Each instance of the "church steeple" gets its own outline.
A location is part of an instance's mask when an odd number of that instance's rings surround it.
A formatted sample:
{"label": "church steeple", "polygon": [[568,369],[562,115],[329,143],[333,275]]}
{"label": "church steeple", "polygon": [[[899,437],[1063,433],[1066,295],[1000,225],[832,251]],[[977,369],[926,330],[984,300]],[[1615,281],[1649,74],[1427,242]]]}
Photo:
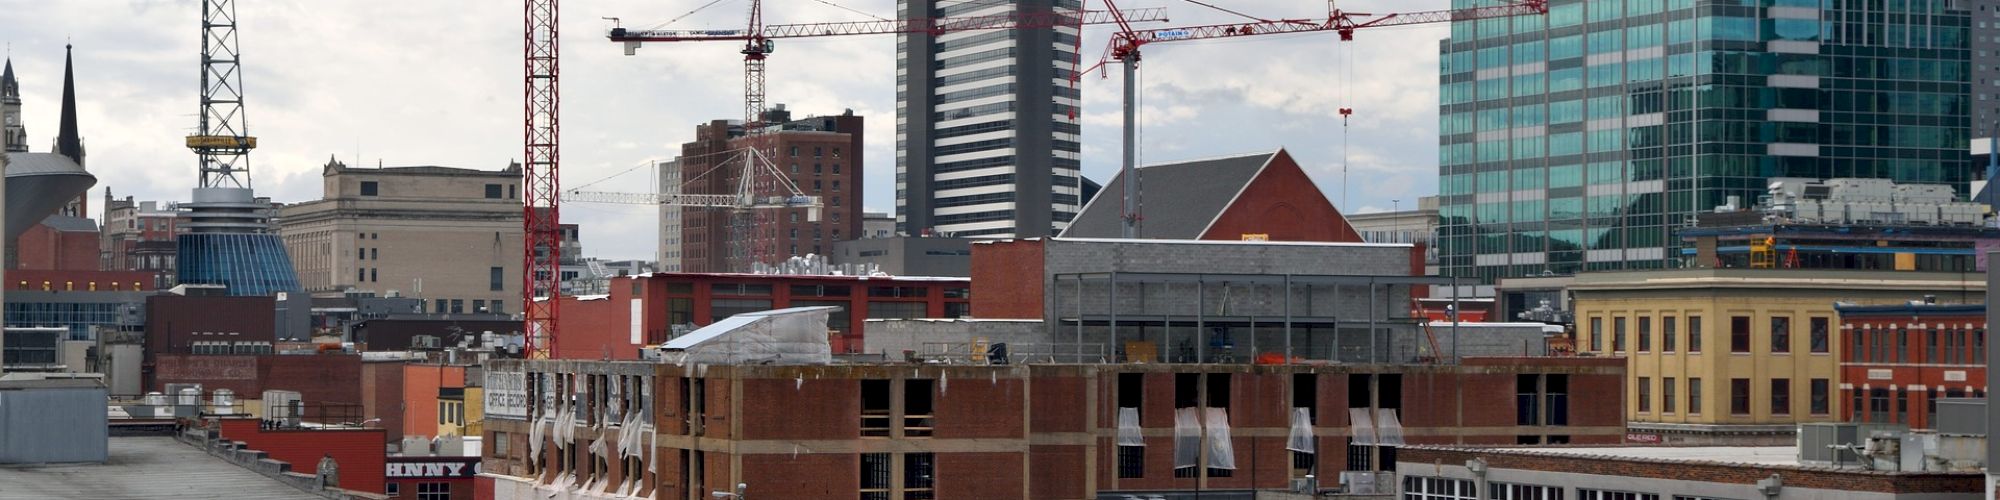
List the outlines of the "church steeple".
{"label": "church steeple", "polygon": [[59,128],[56,144],[55,152],[70,158],[79,165],[84,165],[85,154],[81,139],[78,134],[76,102],[73,73],[73,65],[70,46],[66,45],[64,79]]}
{"label": "church steeple", "polygon": [[9,57],[6,61],[4,71],[0,73],[0,128],[0,143],[5,143],[5,152],[28,152],[25,130],[21,113],[21,101],[18,84]]}

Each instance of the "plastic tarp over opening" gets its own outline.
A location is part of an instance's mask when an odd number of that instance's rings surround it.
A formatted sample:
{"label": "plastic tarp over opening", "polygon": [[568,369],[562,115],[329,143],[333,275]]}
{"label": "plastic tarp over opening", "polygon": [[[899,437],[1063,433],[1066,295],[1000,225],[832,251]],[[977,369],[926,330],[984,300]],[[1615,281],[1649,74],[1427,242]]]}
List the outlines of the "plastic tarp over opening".
{"label": "plastic tarp over opening", "polygon": [[1198,467],[1201,451],[1202,429],[1199,417],[1199,409],[1193,407],[1177,408],[1175,416],[1174,443],[1174,468]]}
{"label": "plastic tarp over opening", "polygon": [[1226,408],[1206,408],[1206,414],[1205,423],[1209,448],[1208,467],[1214,469],[1236,469],[1233,452],[1233,443],[1230,436],[1230,428]]}
{"label": "plastic tarp over opening", "polygon": [[828,340],[827,317],[838,307],[819,306],[793,308],[738,314],[701,328],[663,344],[660,349],[667,361],[676,363],[717,364],[827,364],[831,362],[831,347]]}
{"label": "plastic tarp over opening", "polygon": [[1118,412],[1118,426],[1116,440],[1117,446],[1144,446],[1144,442],[1139,419],[1138,408],[1121,407]]}
{"label": "plastic tarp over opening", "polygon": [[1294,407],[1292,413],[1286,449],[1303,453],[1316,453],[1310,408]]}

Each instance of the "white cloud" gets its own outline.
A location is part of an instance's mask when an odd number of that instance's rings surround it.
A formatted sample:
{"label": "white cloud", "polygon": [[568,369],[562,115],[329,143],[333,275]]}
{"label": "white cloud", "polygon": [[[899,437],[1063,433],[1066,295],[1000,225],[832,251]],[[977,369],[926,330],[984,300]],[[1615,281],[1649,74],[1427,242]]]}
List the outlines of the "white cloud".
{"label": "white cloud", "polygon": [[[330,154],[353,165],[434,165],[496,169],[521,156],[520,2],[457,2],[269,0],[238,4],[250,130],[261,142],[251,161],[259,191],[283,202],[317,198],[319,168]],[[1289,147],[1327,192],[1338,194],[1339,106],[1357,108],[1346,142],[1355,204],[1369,207],[1434,191],[1436,40],[1446,32],[1439,26],[1362,31],[1347,45],[1326,34],[1154,45],[1147,49],[1142,157],[1185,158]],[[55,133],[64,41],[75,39],[81,126],[101,188],[143,199],[183,200],[194,183],[194,158],[180,143],[195,125],[199,2],[188,0],[42,2],[0,0],[0,25],[7,26],[32,146],[42,151]],[[681,14],[701,3],[604,0],[562,4],[564,185],[597,181],[643,159],[674,155],[700,122],[741,116],[741,58],[730,43],[648,45],[631,58],[601,36],[610,15],[642,28]],[[894,206],[894,36],[781,40],[769,63],[769,100],[805,114],[834,114],[850,108],[866,118],[865,182],[868,207]],[[582,224],[587,254],[622,258],[652,256],[655,211],[652,207],[569,204],[564,220]],[[1084,77],[1086,173],[1105,181],[1118,161],[1118,75]],[[815,2],[767,2],[768,23],[865,19],[859,15]],[[734,27],[743,23],[743,2],[725,2],[678,22],[674,27]],[[1229,7],[1270,17],[1311,17],[1319,4],[1246,0]],[[1356,0],[1340,4],[1350,11],[1404,11],[1446,8],[1446,0]],[[1175,25],[1225,22],[1237,18],[1201,7],[1168,3]],[[1086,30],[1083,57],[1096,57],[1108,37],[1102,27]],[[890,16],[894,1],[840,1],[861,11]],[[605,183],[642,189],[643,173]],[[1340,77],[1337,56],[1355,64],[1351,78]]]}

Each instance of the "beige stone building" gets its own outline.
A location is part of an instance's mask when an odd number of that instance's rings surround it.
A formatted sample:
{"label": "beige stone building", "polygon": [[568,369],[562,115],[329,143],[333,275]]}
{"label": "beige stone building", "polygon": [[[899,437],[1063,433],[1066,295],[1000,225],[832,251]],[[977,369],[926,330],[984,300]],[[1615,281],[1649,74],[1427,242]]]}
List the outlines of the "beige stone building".
{"label": "beige stone building", "polygon": [[513,312],[520,309],[523,235],[519,164],[493,171],[427,166],[374,168],[351,168],[335,160],[325,165],[323,199],[284,206],[281,233],[303,287],[316,296],[338,296],[350,292],[372,292],[378,296],[397,295],[422,299],[426,312],[440,313]]}

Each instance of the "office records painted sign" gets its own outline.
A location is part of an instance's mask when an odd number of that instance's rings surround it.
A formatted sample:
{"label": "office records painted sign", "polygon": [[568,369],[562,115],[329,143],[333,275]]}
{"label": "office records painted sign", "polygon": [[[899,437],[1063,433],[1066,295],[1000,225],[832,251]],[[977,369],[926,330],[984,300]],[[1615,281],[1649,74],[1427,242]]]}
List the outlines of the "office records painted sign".
{"label": "office records painted sign", "polygon": [[489,417],[516,420],[526,420],[528,408],[526,378],[524,372],[505,372],[488,370],[485,374],[484,399],[484,412]]}

